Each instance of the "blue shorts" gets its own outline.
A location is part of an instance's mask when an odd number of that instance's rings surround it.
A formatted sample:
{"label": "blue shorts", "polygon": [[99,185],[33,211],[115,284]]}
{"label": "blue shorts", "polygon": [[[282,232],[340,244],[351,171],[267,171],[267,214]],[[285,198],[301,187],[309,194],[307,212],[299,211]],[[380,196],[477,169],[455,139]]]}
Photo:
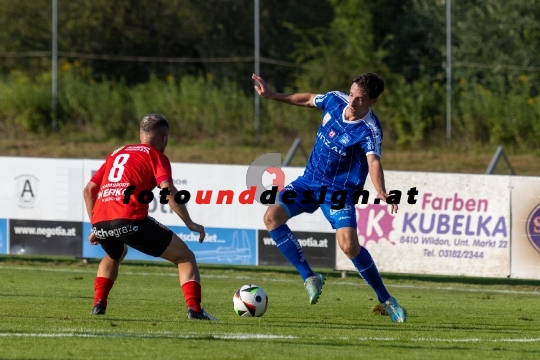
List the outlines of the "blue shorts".
{"label": "blue shorts", "polygon": [[313,213],[320,207],[324,215],[331,225],[333,229],[337,229],[345,227],[350,227],[357,228],[355,205],[353,203],[353,198],[354,190],[334,190],[330,188],[326,188],[326,194],[324,194],[324,189],[322,185],[300,176],[294,181],[285,187],[279,194],[279,204],[284,207],[288,214],[289,219],[302,213]]}

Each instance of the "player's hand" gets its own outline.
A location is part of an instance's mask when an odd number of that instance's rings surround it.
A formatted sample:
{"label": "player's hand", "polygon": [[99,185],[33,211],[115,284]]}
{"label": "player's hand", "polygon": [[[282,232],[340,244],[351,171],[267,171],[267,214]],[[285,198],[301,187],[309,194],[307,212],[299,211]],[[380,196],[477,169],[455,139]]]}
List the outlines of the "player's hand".
{"label": "player's hand", "polygon": [[186,224],[186,225],[190,231],[197,232],[200,234],[199,243],[202,243],[204,240],[206,234],[205,233],[204,225],[203,227],[202,225],[192,222],[188,224]]}
{"label": "player's hand", "polygon": [[[376,198],[380,199],[386,202],[387,202],[386,200],[390,195],[384,192],[378,192]],[[398,211],[398,205],[396,204],[390,204],[391,206],[391,214],[397,213]]]}
{"label": "player's hand", "polygon": [[88,235],[88,239],[91,245],[98,245],[99,243],[99,241],[94,233],[95,232],[91,232],[89,236]]}
{"label": "player's hand", "polygon": [[266,98],[272,98],[273,94],[274,94],[262,78],[256,74],[252,74],[252,79],[256,81],[259,85],[260,86],[254,86],[255,89],[260,96]]}

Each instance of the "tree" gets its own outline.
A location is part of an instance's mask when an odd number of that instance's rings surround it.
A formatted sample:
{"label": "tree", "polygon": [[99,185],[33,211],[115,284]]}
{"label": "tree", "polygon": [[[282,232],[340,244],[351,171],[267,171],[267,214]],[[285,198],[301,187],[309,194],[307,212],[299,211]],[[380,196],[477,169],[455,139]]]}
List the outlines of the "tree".
{"label": "tree", "polygon": [[308,68],[299,76],[300,86],[311,91],[327,91],[331,89],[342,89],[347,92],[351,81],[354,76],[366,71],[382,72],[386,70],[382,61],[384,53],[376,48],[373,43],[372,26],[372,18],[368,1],[346,0],[330,0],[334,7],[335,15],[328,30],[324,29],[318,34],[318,43],[312,43],[306,42],[298,52],[298,61]]}
{"label": "tree", "polygon": [[[253,57],[254,41],[253,0],[114,0],[58,0],[59,51],[102,55],[144,57],[168,57],[202,59],[197,62],[164,63],[160,62],[117,61],[94,59],[78,59],[82,66],[89,68],[94,79],[99,81],[102,77],[125,80],[129,85],[147,81],[152,73],[163,79],[170,74],[179,77],[188,74],[214,78],[219,80],[231,79],[243,85],[246,90],[253,91],[250,75],[253,70],[253,61],[227,62],[204,61],[209,58]],[[268,0],[261,2],[261,56],[294,63],[295,44],[307,39],[313,39],[309,31],[316,27],[327,27],[332,18],[332,6],[326,1],[313,2]],[[23,1],[15,0],[0,0],[1,11],[0,16],[0,52],[49,51],[51,44],[51,11],[50,0]],[[38,60],[1,60],[4,74],[11,69],[40,72],[50,68],[49,57]],[[283,82],[293,83],[291,74],[295,73],[295,68],[263,64],[263,70],[268,77],[278,78]],[[64,56],[63,61],[76,61]]]}

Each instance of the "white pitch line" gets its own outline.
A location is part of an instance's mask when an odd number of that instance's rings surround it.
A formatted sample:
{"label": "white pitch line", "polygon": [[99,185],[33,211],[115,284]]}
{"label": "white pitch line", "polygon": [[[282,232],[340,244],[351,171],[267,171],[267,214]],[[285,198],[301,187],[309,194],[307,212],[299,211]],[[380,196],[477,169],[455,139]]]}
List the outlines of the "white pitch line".
{"label": "white pitch line", "polygon": [[[487,293],[516,294],[520,294],[540,296],[540,291],[509,290],[499,289],[488,289],[435,286],[434,287],[426,286],[391,284],[386,285],[386,287],[391,288],[404,288],[422,290],[430,290],[464,292]],[[9,266],[0,266],[0,269],[8,269],[34,271],[69,272],[70,273],[82,273],[95,274],[95,271],[75,269],[62,269],[40,268],[33,268]],[[176,277],[179,275],[175,272],[169,273],[124,272],[120,271],[121,275],[144,276],[157,276]],[[213,275],[206,274],[201,274],[201,278],[207,278],[249,280],[253,277],[243,276]],[[327,282],[326,285],[369,286],[364,282],[352,282],[338,281],[336,282]],[[262,278],[262,281],[273,282],[296,283],[299,281],[284,279]]]}
{"label": "white pitch line", "polygon": [[0,333],[0,338],[23,337],[41,337],[52,338],[56,337],[91,338],[130,338],[149,339],[156,338],[179,339],[206,339],[210,338],[228,340],[249,340],[300,339],[337,340],[374,342],[405,341],[428,342],[448,342],[453,343],[458,342],[469,343],[508,343],[512,342],[527,343],[540,342],[540,338],[505,338],[493,339],[471,338],[459,338],[455,339],[447,338],[398,338],[364,337],[322,337],[283,335],[261,334],[235,333],[207,334],[191,334],[177,335],[155,334],[136,334],[130,333],[126,334],[118,333],[71,333]]}
{"label": "white pitch line", "polygon": [[440,342],[524,342],[522,343],[531,342],[540,342],[540,338],[518,338],[514,339],[510,338],[494,339],[486,339],[474,338],[466,339],[468,338],[462,339],[452,339],[430,338],[414,338],[410,341],[417,341]]}
{"label": "white pitch line", "polygon": [[100,335],[92,334],[82,334],[66,333],[62,334],[58,333],[59,334],[49,333],[50,334],[44,333],[0,333],[0,337],[100,337]]}
{"label": "white pitch line", "polygon": [[89,333],[0,333],[0,338],[3,337],[7,338],[12,337],[45,337],[49,338],[60,337],[106,338],[145,338],[149,339],[156,338],[179,339],[205,339],[210,338],[228,340],[245,340],[262,339],[266,340],[281,339],[297,339],[297,336],[287,335],[257,334],[239,333],[211,334],[207,335],[203,334],[170,335],[160,334],[135,334],[131,333],[127,334],[115,333],[103,334]]}
{"label": "white pitch line", "polygon": [[[437,290],[446,291],[455,291],[478,292],[483,292],[481,293],[489,292],[494,293],[513,294],[517,294],[540,295],[540,292],[536,291],[509,290],[499,289],[493,289],[485,290],[487,289],[470,288],[448,287],[436,287]],[[431,289],[430,287],[424,286],[403,285],[397,284],[389,285],[387,287],[403,288],[424,289]]]}
{"label": "white pitch line", "polygon": [[217,339],[231,339],[240,340],[261,339],[295,339],[299,338],[297,336],[287,335],[278,335],[256,334],[227,334],[225,335],[214,335],[213,337]]}

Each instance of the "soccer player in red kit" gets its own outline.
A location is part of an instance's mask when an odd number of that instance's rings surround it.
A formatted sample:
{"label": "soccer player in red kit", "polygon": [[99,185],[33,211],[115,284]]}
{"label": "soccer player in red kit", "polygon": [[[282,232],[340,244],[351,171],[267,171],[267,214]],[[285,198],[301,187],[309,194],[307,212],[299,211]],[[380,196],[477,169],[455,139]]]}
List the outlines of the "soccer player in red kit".
{"label": "soccer player in red kit", "polygon": [[188,310],[187,319],[218,320],[201,309],[201,294],[200,275],[194,254],[177,235],[148,215],[148,204],[141,204],[139,194],[143,191],[151,190],[157,186],[162,189],[160,194],[165,195],[168,203],[189,229],[200,234],[199,243],[205,239],[204,227],[192,221],[185,205],[179,204],[174,200],[177,190],[173,183],[170,162],[164,152],[168,141],[169,127],[167,120],[162,115],[151,114],[144,117],[140,124],[140,144],[126,145],[113,152],[88,183],[84,190],[84,198],[88,214],[92,224],[92,231],[88,239],[92,245],[100,244],[107,254],[99,264],[94,286],[95,290],[92,314],[98,315],[105,314],[108,295],[117,277],[120,263],[127,253],[127,245],[146,254],[170,261],[178,267],[180,283]]}

